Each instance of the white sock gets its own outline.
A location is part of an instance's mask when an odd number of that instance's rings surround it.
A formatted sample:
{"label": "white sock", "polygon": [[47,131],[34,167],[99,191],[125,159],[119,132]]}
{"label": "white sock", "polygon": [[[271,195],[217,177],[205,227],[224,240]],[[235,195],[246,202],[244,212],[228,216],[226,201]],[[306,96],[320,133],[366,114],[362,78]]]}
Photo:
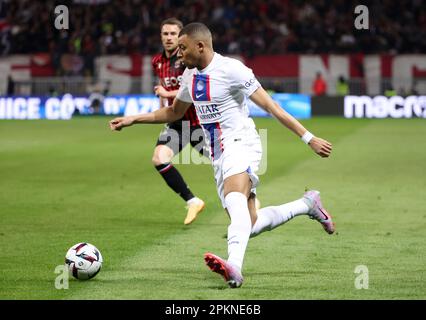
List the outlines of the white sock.
{"label": "white sock", "polygon": [[199,203],[197,202],[201,201],[198,197],[194,197],[189,200],[187,200],[187,205],[190,205],[194,203]]}
{"label": "white sock", "polygon": [[257,211],[257,219],[251,231],[251,237],[254,237],[261,233],[265,231],[269,231],[281,225],[290,220],[294,217],[300,215],[307,214],[309,210],[308,205],[301,199],[295,201],[278,206],[272,206],[263,208]]}
{"label": "white sock", "polygon": [[225,196],[225,203],[231,219],[231,223],[228,228],[228,261],[241,269],[243,263],[245,252],[252,228],[250,215],[248,207],[247,197],[243,194],[238,192],[231,192]]}

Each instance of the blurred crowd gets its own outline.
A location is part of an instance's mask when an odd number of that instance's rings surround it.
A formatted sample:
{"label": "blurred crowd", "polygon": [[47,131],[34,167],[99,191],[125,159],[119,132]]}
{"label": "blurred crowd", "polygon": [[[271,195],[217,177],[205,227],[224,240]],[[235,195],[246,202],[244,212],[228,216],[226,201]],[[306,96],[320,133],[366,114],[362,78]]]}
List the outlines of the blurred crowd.
{"label": "blurred crowd", "polygon": [[[357,30],[354,26],[355,13],[354,9],[360,2],[352,0],[318,0],[314,1],[292,0],[209,0],[64,0],[60,1],[48,0],[0,0],[0,55],[8,55],[18,53],[49,52],[57,64],[62,54],[80,55],[83,68],[89,72],[93,69],[93,57],[104,54],[128,54],[135,53],[152,54],[161,50],[161,43],[159,39],[159,27],[162,20],[171,17],[176,17],[187,23],[194,21],[202,21],[213,30],[215,50],[225,54],[239,54],[250,56],[261,54],[302,53],[350,53],[354,52],[373,53],[426,53],[426,8],[423,4],[423,0],[374,0],[361,2],[369,9],[369,30]],[[69,8],[69,30],[58,30],[54,28],[54,7],[61,4]]]}

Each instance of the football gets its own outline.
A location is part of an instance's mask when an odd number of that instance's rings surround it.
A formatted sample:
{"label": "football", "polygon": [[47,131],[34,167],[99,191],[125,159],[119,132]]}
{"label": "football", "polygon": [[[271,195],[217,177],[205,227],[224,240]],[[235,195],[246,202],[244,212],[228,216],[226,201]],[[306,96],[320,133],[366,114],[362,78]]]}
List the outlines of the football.
{"label": "football", "polygon": [[99,250],[92,244],[83,242],[84,243],[79,243],[71,247],[67,252],[65,258],[65,262],[68,267],[70,274],[77,279],[82,280],[86,280],[90,279],[94,277],[98,274],[101,269],[103,260],[102,256]]}

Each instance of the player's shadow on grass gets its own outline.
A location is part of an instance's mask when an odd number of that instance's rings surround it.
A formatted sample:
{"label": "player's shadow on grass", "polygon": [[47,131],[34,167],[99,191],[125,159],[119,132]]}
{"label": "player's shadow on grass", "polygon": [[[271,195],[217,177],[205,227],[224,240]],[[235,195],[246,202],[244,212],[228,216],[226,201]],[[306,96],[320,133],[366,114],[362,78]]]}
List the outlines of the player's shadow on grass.
{"label": "player's shadow on grass", "polygon": [[279,277],[298,276],[298,275],[302,276],[308,274],[312,274],[312,272],[310,271],[279,271],[274,272],[269,271],[265,272],[246,272],[247,275],[255,277],[260,276],[265,276],[272,277],[274,276]]}
{"label": "player's shadow on grass", "polygon": [[224,284],[212,285],[206,286],[206,289],[217,290],[222,290],[231,289],[226,283],[222,283]]}

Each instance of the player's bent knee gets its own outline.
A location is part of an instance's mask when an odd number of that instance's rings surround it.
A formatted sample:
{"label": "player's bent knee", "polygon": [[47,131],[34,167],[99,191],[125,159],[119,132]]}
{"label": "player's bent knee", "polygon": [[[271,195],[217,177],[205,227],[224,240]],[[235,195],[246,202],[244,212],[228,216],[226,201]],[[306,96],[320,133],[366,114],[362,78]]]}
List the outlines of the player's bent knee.
{"label": "player's bent knee", "polygon": [[152,162],[154,166],[158,166],[167,163],[171,162],[171,161],[173,157],[173,151],[169,148],[165,146],[161,145],[159,145],[154,149],[154,153],[152,158]]}

